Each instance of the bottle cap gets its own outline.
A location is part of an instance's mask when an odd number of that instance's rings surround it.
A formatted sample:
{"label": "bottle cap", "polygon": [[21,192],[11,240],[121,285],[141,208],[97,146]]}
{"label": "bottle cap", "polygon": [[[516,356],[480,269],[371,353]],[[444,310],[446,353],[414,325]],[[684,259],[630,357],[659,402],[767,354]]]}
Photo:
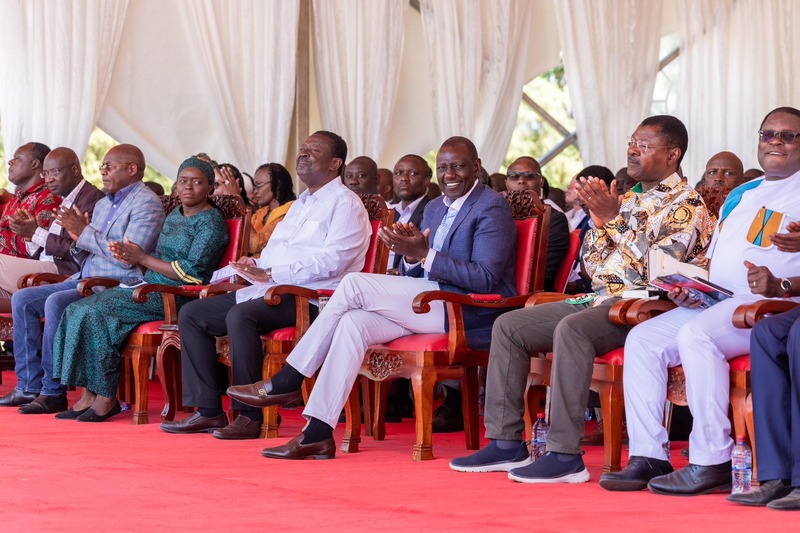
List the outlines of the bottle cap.
{"label": "bottle cap", "polygon": [[745,435],[737,435],[736,439],[737,443],[742,442],[747,442],[747,436]]}
{"label": "bottle cap", "polygon": [[540,411],[537,416],[538,419],[544,419],[545,417],[545,413],[544,411]]}

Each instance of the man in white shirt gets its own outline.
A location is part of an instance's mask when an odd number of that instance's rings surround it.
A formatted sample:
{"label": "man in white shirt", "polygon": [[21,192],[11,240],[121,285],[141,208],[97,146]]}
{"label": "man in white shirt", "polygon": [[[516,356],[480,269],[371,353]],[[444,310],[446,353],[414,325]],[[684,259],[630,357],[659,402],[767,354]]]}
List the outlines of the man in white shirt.
{"label": "man in white shirt", "polygon": [[231,350],[233,384],[251,383],[260,379],[263,357],[261,334],[295,324],[295,305],[293,297],[283,297],[277,306],[268,305],[262,298],[270,286],[277,284],[292,284],[314,289],[334,289],[347,273],[360,271],[363,267],[371,233],[368,216],[360,199],[345,186],[340,179],[347,152],[346,142],[333,132],[317,131],[301,145],[296,158],[296,173],[308,188],[299,196],[276,229],[258,260],[243,258],[238,266],[260,282],[233,293],[190,302],[181,309],[179,316],[182,352],[182,384],[183,404],[199,408],[193,415],[182,420],[161,423],[161,429],[170,433],[190,433],[211,432],[219,439],[245,439],[258,437],[262,420],[261,410],[234,402],[232,406],[240,415],[229,425],[223,412],[217,370],[216,337],[228,335]]}

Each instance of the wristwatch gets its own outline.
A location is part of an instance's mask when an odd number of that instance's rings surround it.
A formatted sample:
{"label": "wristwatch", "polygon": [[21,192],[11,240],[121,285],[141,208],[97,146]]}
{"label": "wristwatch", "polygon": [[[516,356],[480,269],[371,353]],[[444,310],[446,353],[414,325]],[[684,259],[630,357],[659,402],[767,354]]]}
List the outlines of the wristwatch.
{"label": "wristwatch", "polygon": [[271,267],[267,267],[264,271],[265,273],[268,277],[268,281],[272,281],[272,269]]}
{"label": "wristwatch", "polygon": [[780,285],[784,293],[783,297],[785,298],[789,298],[792,287],[792,285],[791,281],[787,278],[784,278],[780,280]]}

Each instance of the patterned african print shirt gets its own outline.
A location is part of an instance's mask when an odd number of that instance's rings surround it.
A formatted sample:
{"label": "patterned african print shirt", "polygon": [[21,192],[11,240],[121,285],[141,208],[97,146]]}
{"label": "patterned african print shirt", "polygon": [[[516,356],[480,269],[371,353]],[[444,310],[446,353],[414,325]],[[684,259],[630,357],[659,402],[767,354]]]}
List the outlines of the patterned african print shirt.
{"label": "patterned african print shirt", "polygon": [[11,230],[9,221],[15,212],[20,209],[25,209],[33,215],[41,228],[48,229],[55,216],[55,211],[62,202],[61,198],[53,195],[43,180],[25,190],[16,189],[14,199],[7,204],[0,219],[0,253],[19,257],[30,258],[26,243],[23,237],[17,235]]}
{"label": "patterned african print shirt", "polygon": [[700,195],[681,180],[677,174],[673,174],[645,193],[639,183],[623,196],[619,215],[601,228],[593,229],[587,233],[583,258],[586,271],[591,277],[593,289],[598,295],[594,306],[609,298],[621,296],[624,290],[646,286],[648,275],[646,261],[649,250],[655,246],[679,260],[703,265],[705,260],[703,255],[710,242],[714,227],[714,219],[706,208]]}

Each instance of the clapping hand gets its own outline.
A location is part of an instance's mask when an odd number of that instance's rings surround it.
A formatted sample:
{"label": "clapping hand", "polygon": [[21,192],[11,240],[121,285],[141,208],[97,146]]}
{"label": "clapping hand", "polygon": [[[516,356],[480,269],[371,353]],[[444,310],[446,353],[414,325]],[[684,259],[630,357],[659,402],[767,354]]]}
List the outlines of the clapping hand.
{"label": "clapping hand", "polygon": [[620,209],[620,198],[618,194],[616,180],[612,181],[610,189],[601,179],[590,176],[583,178],[579,178],[576,183],[576,192],[581,202],[588,207],[590,216],[596,227],[600,228],[618,216]]}
{"label": "clapping hand", "polygon": [[109,249],[112,253],[114,258],[125,263],[133,265],[140,263],[145,254],[142,248],[125,237],[125,242],[113,241],[109,241]]}
{"label": "clapping hand", "polygon": [[90,221],[88,213],[84,213],[76,206],[72,209],[61,206],[57,214],[57,220],[61,226],[65,229],[73,240],[77,242],[81,234]]}
{"label": "clapping hand", "polygon": [[9,226],[14,233],[26,239],[30,239],[34,234],[38,226],[36,219],[29,210],[22,209],[18,209],[9,220]]}
{"label": "clapping hand", "polygon": [[404,256],[408,262],[417,262],[426,256],[430,248],[429,243],[430,228],[421,233],[418,228],[412,223],[405,224],[400,222],[396,222],[389,227],[381,227],[379,230],[379,236],[390,249],[396,253]]}

